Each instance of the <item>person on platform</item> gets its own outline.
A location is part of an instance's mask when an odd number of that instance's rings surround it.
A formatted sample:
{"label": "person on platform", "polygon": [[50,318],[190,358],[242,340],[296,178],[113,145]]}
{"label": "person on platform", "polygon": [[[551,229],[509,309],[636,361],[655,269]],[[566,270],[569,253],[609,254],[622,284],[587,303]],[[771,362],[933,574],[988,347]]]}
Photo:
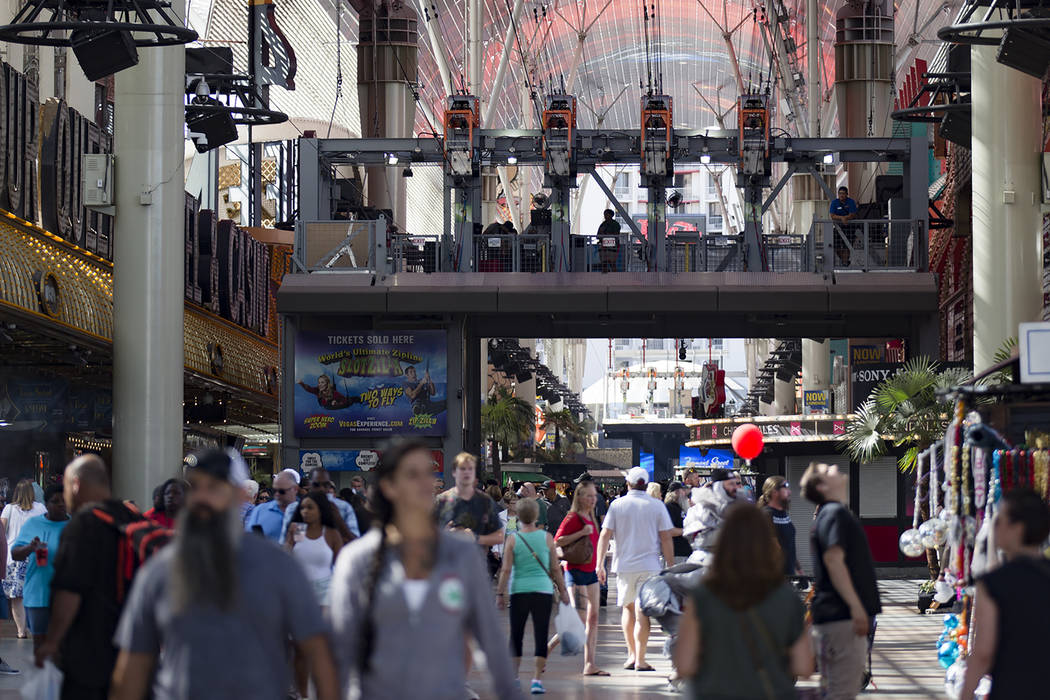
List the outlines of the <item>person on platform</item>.
{"label": "person on platform", "polygon": [[1050,534],[1050,509],[1038,494],[1026,487],[1005,493],[994,523],[996,544],[1005,556],[1007,562],[978,579],[974,605],[973,624],[977,631],[967,663],[964,683],[959,697],[963,700],[973,700],[979,681],[988,673],[992,681],[987,700],[1001,700],[1042,696],[1046,689],[1045,664],[1050,657],[1050,642],[1044,632],[1050,624],[1050,562],[1046,559],[1043,549]]}
{"label": "person on platform", "polygon": [[791,498],[791,492],[790,485],[785,477],[778,474],[767,478],[764,482],[759,504],[770,519],[780,545],[783,556],[784,576],[789,577],[802,575],[801,567],[797,559],[796,548],[796,530],[789,513]]}
{"label": "person on platform", "polygon": [[[367,534],[344,548],[337,561],[332,584],[332,626],[338,656],[348,677],[345,697],[373,700],[394,700],[425,696],[433,700],[462,700],[465,696],[466,658],[460,653],[473,638],[484,651],[497,698],[513,700],[523,697],[513,672],[506,638],[500,629],[491,585],[474,542],[446,528],[442,518],[435,523],[431,448],[420,440],[397,441],[384,450],[374,473],[376,479],[373,506],[376,522]],[[456,460],[457,486],[474,492],[474,479],[461,472],[474,472],[474,462],[463,457]]]}
{"label": "person on platform", "polygon": [[822,688],[826,700],[850,700],[862,690],[870,634],[874,618],[882,610],[872,557],[864,530],[846,505],[849,491],[849,478],[834,465],[812,463],[803,475],[801,486],[804,497],[819,507],[811,532],[811,548],[815,570],[814,593],[811,608]]}
{"label": "person on platform", "polygon": [[710,568],[699,586],[686,598],[673,652],[674,664],[680,676],[692,679],[692,698],[731,698],[770,700],[795,698],[795,676],[809,677],[814,669],[814,651],[804,620],[806,610],[792,586],[786,582],[782,573],[781,555],[768,520],[760,510],[751,504],[740,504],[728,513],[720,533]]}
{"label": "person on platform", "polygon": [[[858,216],[858,206],[855,200],[851,198],[847,187],[841,186],[837,190],[838,197],[830,202],[829,209],[830,218],[839,225],[850,246],[855,245],[857,238],[854,229],[857,225],[848,223]],[[844,265],[849,265],[851,256],[849,247],[842,241],[838,232],[834,232],[834,248],[839,259]]]}
{"label": "person on platform", "polygon": [[672,536],[673,526],[663,503],[649,496],[645,490],[649,479],[647,470],[634,466],[627,474],[628,493],[611,504],[603,524],[597,547],[597,577],[600,583],[606,580],[605,559],[611,539],[617,540],[612,567],[617,575],[618,605],[622,606],[621,625],[629,657],[623,666],[625,670],[654,671],[645,658],[651,623],[646,615],[636,614],[639,589],[647,579],[658,574],[661,569],[660,559],[661,553],[666,566],[674,563]]}
{"label": "person on platform", "polygon": [[60,536],[69,519],[61,485],[51,485],[44,491],[46,513],[26,521],[11,549],[11,557],[16,560],[28,562],[23,595],[27,619],[36,647],[42,642],[47,631],[50,615],[51,583],[54,573],[54,557],[59,547]]}
{"label": "person on platform", "polygon": [[622,227],[615,219],[615,213],[611,208],[603,211],[603,220],[600,224],[597,231],[599,259],[602,272],[619,271],[619,259],[621,248],[619,236]]}
{"label": "person on platform", "polygon": [[252,532],[258,527],[266,538],[276,543],[280,543],[285,510],[296,502],[297,484],[292,470],[283,470],[274,478],[273,485],[274,499],[268,502],[257,506],[250,514],[245,524],[245,529]]}
{"label": "person on platform", "polygon": [[321,612],[312,596],[302,596],[311,586],[288,554],[262,538],[245,536],[239,517],[241,486],[248,473],[244,462],[226,452],[211,450],[192,454],[187,459],[189,490],[185,512],[181,514],[173,542],[148,560],[136,576],[113,640],[120,650],[114,670],[110,700],[248,697],[261,700],[285,700],[290,681],[284,646],[289,638],[310,664],[319,700],[337,700],[338,680]]}

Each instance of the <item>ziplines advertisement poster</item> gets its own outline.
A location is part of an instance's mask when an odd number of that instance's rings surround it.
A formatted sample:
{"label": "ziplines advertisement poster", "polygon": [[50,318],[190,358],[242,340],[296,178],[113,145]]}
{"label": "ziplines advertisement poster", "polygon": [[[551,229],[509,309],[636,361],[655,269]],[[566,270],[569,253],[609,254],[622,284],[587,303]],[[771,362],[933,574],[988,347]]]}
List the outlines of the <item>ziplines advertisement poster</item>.
{"label": "ziplines advertisement poster", "polygon": [[395,435],[444,436],[447,425],[447,343],[445,330],[421,330],[389,331],[351,332],[298,332],[295,343],[295,369],[294,408],[296,437],[386,437]]}

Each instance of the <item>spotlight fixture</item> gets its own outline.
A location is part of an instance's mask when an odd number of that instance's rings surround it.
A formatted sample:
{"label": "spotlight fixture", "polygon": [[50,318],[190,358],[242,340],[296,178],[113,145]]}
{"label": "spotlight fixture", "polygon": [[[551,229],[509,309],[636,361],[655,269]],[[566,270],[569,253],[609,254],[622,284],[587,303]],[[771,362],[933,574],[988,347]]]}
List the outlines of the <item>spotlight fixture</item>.
{"label": "spotlight fixture", "polygon": [[677,209],[681,204],[683,200],[683,196],[680,192],[676,190],[671,193],[667,200],[667,205],[673,209]]}
{"label": "spotlight fixture", "polygon": [[197,40],[198,34],[184,25],[171,8],[170,0],[29,0],[20,7],[9,24],[0,27],[0,40],[20,44],[71,47],[88,80],[95,81],[138,64],[137,47],[151,47],[184,44]]}
{"label": "spotlight fixture", "polygon": [[711,157],[708,148],[705,146],[700,157],[700,162],[705,165],[711,164]]}
{"label": "spotlight fixture", "polygon": [[392,166],[398,164],[399,160],[397,153],[387,153],[387,164]]}
{"label": "spotlight fixture", "polygon": [[513,155],[511,155],[507,157],[507,161],[508,165],[516,165],[518,161],[517,157]]}
{"label": "spotlight fixture", "polygon": [[834,153],[829,152],[823,156],[822,162],[826,165],[830,165],[834,163]]}
{"label": "spotlight fixture", "polygon": [[533,203],[535,208],[539,210],[547,210],[550,206],[550,200],[548,195],[542,191],[533,195]]}

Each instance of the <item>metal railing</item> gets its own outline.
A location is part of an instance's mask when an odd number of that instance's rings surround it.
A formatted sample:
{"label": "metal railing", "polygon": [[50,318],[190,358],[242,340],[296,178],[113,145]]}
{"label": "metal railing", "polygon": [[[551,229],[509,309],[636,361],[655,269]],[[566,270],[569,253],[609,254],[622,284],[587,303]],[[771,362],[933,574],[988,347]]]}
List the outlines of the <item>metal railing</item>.
{"label": "metal railing", "polygon": [[474,270],[480,272],[549,272],[552,268],[550,236],[529,234],[499,234],[474,237]]}
{"label": "metal railing", "polygon": [[[301,272],[431,273],[456,271],[541,273],[567,269],[576,272],[735,272],[747,270],[747,246],[743,235],[701,234],[693,232],[672,232],[665,242],[666,260],[657,265],[652,244],[645,238],[631,231],[610,235],[573,235],[568,251],[557,250],[548,234],[503,234],[474,236],[472,249],[465,250],[438,234],[411,234],[390,232],[383,218],[373,221],[306,221],[297,223],[295,234],[294,266]],[[928,269],[927,230],[922,220],[853,220],[844,224],[826,220],[814,220],[808,235],[767,235],[763,240],[765,269],[773,273],[859,271],[924,271]]]}
{"label": "metal railing", "polygon": [[920,220],[865,220],[855,219],[844,224],[828,220],[815,220],[810,231],[808,247],[812,263],[808,267],[815,272],[823,272],[853,270],[858,271],[899,270],[925,271],[928,267],[928,246],[924,223]]}

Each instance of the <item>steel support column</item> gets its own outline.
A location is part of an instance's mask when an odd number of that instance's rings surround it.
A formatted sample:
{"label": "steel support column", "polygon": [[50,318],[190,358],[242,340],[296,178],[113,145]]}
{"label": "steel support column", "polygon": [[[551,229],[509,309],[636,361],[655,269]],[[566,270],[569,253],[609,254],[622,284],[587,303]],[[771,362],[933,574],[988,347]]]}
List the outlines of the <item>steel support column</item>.
{"label": "steel support column", "polygon": [[[183,417],[184,345],[183,331],[185,194],[183,153],[185,48],[179,45],[142,50],[139,65],[116,74],[115,156],[121,170],[116,182],[116,227],[114,243],[113,432],[113,471],[115,496],[149,504],[156,485],[177,474],[183,455]],[[171,8],[178,17],[184,14],[185,2],[176,0]]]}

